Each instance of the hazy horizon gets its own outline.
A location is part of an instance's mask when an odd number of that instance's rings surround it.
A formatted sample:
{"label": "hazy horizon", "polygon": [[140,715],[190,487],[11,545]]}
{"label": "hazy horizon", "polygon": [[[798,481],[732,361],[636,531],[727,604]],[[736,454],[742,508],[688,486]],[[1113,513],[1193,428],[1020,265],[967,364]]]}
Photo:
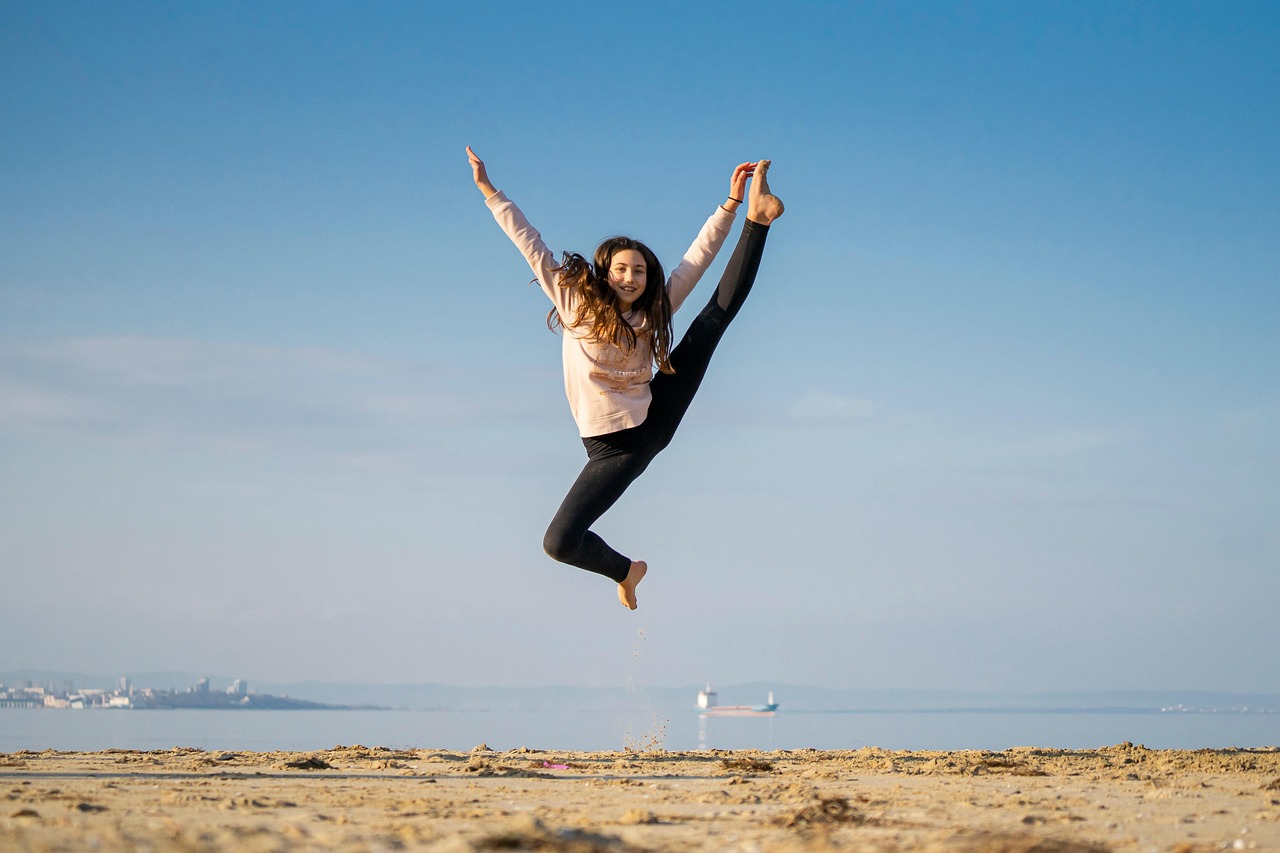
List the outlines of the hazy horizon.
{"label": "hazy horizon", "polygon": [[[32,681],[32,686],[111,690],[119,686],[120,677],[128,678],[132,689],[182,690],[196,686],[200,679],[207,678],[209,691],[222,692],[234,683],[251,693],[273,694],[338,704],[369,704],[398,707],[394,702],[432,697],[487,701],[505,694],[520,696],[524,704],[533,693],[554,705],[558,699],[569,704],[625,695],[636,701],[650,702],[661,696],[667,701],[692,703],[698,691],[710,686],[724,703],[763,701],[767,691],[786,698],[788,707],[850,707],[846,703],[879,699],[915,703],[912,707],[941,707],[941,703],[959,703],[958,708],[978,708],[982,702],[1021,702],[1031,707],[1094,708],[1089,702],[1120,703],[1117,707],[1151,707],[1210,702],[1220,708],[1266,703],[1256,711],[1280,712],[1280,693],[1206,691],[1189,688],[1046,691],[995,690],[978,687],[947,689],[809,685],[779,681],[589,686],[566,684],[511,686],[498,684],[460,685],[433,682],[409,683],[311,680],[284,682],[180,671],[113,675],[94,673],[26,670],[0,672],[0,686],[17,687],[17,681]],[[1007,709],[1021,706],[998,704],[990,707]]]}

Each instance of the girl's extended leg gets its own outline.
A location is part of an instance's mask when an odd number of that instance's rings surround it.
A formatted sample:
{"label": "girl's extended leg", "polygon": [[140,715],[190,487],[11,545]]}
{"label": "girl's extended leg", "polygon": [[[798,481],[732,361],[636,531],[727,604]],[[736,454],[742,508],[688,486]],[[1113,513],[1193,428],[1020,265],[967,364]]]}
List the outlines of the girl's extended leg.
{"label": "girl's extended leg", "polygon": [[747,220],[714,294],[706,306],[695,319],[671,355],[672,374],[660,374],[651,381],[652,402],[644,425],[656,445],[651,452],[655,454],[669,443],[701,384],[716,347],[728,325],[742,307],[754,283],[771,223],[783,214],[783,203],[770,192],[766,176],[771,162],[763,159],[758,164],[750,187]]}
{"label": "girl's extended leg", "polygon": [[695,319],[671,354],[670,361],[675,373],[656,375],[651,383],[652,400],[645,423],[658,445],[655,451],[664,448],[669,443],[701,384],[716,348],[729,324],[735,317],[750,292],[760,261],[769,227],[747,220],[715,293]]}

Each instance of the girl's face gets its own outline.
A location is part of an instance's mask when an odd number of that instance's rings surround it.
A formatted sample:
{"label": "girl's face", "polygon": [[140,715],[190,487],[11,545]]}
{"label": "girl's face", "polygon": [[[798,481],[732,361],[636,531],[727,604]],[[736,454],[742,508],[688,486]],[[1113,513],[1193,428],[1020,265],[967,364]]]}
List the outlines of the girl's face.
{"label": "girl's face", "polygon": [[639,251],[632,249],[625,249],[617,252],[612,256],[608,273],[608,283],[622,305],[629,308],[643,295],[647,281],[647,266],[643,255]]}

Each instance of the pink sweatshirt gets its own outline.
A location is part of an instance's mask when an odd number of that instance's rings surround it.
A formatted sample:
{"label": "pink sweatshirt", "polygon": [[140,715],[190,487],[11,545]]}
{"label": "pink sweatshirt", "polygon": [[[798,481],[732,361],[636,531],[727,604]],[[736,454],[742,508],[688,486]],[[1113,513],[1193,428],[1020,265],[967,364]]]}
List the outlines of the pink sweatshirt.
{"label": "pink sweatshirt", "polygon": [[[494,217],[530,265],[542,289],[552,301],[564,327],[562,350],[565,388],[571,411],[582,437],[597,436],[636,426],[644,422],[651,399],[649,384],[653,369],[652,334],[645,331],[641,322],[632,324],[639,336],[634,350],[592,340],[587,329],[572,329],[577,294],[572,288],[559,287],[558,261],[517,206],[500,191],[485,200]],[[735,216],[718,206],[669,277],[666,287],[673,312],[679,308],[715,258],[727,236]]]}

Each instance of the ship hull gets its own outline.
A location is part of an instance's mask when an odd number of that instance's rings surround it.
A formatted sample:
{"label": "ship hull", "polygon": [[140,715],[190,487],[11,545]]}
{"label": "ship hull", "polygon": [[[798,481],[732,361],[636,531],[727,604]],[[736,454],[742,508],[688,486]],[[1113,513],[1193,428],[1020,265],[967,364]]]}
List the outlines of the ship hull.
{"label": "ship hull", "polygon": [[776,712],[778,705],[776,704],[751,706],[746,705],[726,706],[713,706],[700,711],[700,716],[729,716],[740,717],[763,716],[773,716]]}

